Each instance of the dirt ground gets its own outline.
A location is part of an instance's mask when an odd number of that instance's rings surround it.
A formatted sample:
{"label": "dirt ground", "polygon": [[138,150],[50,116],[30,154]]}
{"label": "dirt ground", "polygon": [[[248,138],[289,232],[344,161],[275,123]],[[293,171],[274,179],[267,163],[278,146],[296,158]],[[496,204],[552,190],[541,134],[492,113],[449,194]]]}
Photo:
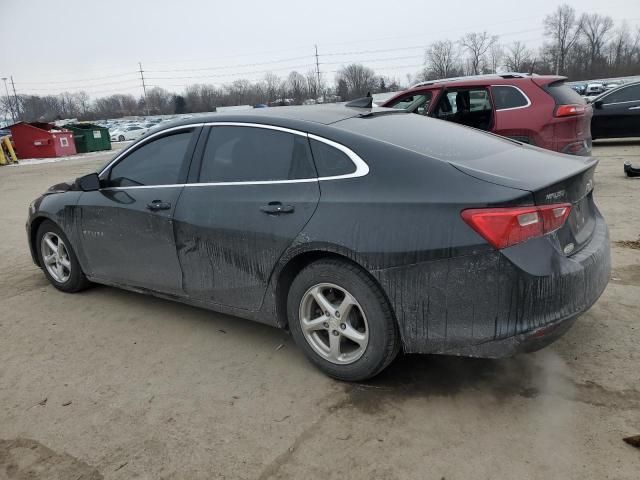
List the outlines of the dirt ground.
{"label": "dirt ground", "polygon": [[593,153],[601,159],[596,178],[596,199],[610,226],[613,245],[613,277],[604,295],[561,340],[541,352],[498,361],[412,356],[403,357],[372,382],[359,385],[339,383],[320,374],[305,359],[285,332],[239,319],[112,288],[96,287],[75,295],[64,294],[51,287],[29,257],[24,228],[28,203],[50,185],[89,172],[107,159],[105,154],[53,163],[0,168],[0,222],[3,242],[0,251],[0,479],[265,479],[269,478],[380,479],[640,479],[640,450],[624,443],[621,438],[640,433],[640,251],[636,242],[640,234],[640,180],[625,179],[622,168],[625,159],[640,163],[640,141],[598,143]]}

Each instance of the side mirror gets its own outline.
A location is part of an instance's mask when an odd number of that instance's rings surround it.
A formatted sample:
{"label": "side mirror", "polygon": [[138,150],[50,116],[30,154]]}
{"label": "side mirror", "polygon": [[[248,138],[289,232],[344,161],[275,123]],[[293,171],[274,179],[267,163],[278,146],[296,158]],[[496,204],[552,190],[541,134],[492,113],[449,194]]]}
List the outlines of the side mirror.
{"label": "side mirror", "polygon": [[601,109],[603,105],[603,101],[601,100],[596,100],[593,104],[596,109]]}
{"label": "side mirror", "polygon": [[97,191],[100,187],[100,181],[99,177],[97,173],[91,173],[86,175],[85,175],[76,179],[75,183],[78,188],[83,191]]}

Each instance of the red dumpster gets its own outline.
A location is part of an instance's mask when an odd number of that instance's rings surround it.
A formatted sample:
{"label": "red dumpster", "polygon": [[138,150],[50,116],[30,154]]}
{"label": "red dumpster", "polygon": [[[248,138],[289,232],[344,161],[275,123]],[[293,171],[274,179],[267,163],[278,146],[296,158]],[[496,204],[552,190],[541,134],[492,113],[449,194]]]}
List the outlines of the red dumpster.
{"label": "red dumpster", "polygon": [[48,158],[72,155],[76,154],[76,150],[72,131],[58,127],[51,123],[31,122],[32,123],[20,122],[10,126],[11,133],[15,148],[16,153],[19,159],[36,158]]}

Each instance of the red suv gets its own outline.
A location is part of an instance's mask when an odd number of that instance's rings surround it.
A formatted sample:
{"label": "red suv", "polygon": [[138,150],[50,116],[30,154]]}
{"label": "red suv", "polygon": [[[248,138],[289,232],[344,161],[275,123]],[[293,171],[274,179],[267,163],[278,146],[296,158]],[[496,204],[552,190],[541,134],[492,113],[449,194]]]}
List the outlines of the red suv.
{"label": "red suv", "polygon": [[591,138],[590,125],[592,109],[581,96],[565,84],[566,77],[510,73],[457,78],[429,81],[418,84],[386,101],[382,106],[404,109],[415,113],[445,120],[488,131],[522,142],[559,152],[580,155],[591,155]]}

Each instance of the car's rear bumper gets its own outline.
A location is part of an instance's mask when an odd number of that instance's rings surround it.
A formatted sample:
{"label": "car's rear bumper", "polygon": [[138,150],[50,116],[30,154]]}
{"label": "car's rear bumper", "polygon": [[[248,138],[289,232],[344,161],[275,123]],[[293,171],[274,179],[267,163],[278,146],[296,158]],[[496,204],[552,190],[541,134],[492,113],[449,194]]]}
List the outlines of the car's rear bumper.
{"label": "car's rear bumper", "polygon": [[[393,306],[399,325],[405,352],[432,353],[496,358],[539,349],[549,344],[567,331],[579,315],[590,308],[604,291],[610,277],[610,253],[608,229],[599,213],[592,237],[582,249],[570,257],[564,256],[548,237],[531,244],[521,244],[518,251],[491,252],[386,269],[373,272],[380,282]],[[518,258],[529,255],[531,269],[518,263]]]}

